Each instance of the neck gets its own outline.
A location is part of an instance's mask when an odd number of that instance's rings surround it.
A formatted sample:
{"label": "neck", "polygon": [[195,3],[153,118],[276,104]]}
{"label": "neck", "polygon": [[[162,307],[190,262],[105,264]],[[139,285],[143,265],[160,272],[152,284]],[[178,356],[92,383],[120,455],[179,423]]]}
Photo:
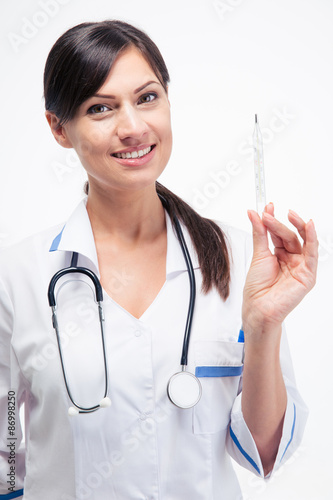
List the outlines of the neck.
{"label": "neck", "polygon": [[127,191],[97,192],[90,184],[87,205],[87,209],[94,235],[96,241],[104,241],[111,237],[115,240],[127,245],[137,244],[143,241],[148,241],[157,237],[165,231],[165,219],[163,207],[156,192],[155,185],[149,186],[141,190],[135,191]]}

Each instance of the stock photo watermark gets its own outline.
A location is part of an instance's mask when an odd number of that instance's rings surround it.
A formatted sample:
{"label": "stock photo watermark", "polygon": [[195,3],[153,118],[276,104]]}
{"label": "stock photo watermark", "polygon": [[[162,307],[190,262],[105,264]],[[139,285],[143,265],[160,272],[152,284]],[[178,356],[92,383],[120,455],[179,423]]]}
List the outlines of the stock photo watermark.
{"label": "stock photo watermark", "polygon": [[[91,463],[93,470],[83,479],[78,480],[76,487],[76,493],[81,500],[89,499],[93,495],[94,491],[99,488],[112,477],[121,466],[125,464],[127,460],[138,451],[145,441],[155,435],[157,426],[164,423],[168,418],[170,414],[170,410],[166,407],[157,406],[153,414],[152,412],[142,413],[129,429],[123,432],[120,437],[118,449],[113,450],[110,454],[109,460],[104,460],[100,462],[95,461]],[[61,500],[76,500],[76,498],[66,493],[61,495]]]}
{"label": "stock photo watermark", "polygon": [[267,500],[268,496],[262,496],[263,493],[267,493],[274,482],[279,477],[284,474],[288,467],[298,460],[301,455],[303,455],[306,450],[306,446],[300,445],[297,449],[289,459],[278,469],[274,473],[268,480],[251,475],[247,481],[247,485],[242,488],[247,490],[246,491],[243,496],[243,500],[257,500],[260,498]]}
{"label": "stock photo watermark", "polygon": [[78,167],[83,168],[77,155],[75,151],[71,149],[67,152],[65,157],[64,162],[54,161],[51,164],[51,168],[55,175],[59,183],[63,183],[65,178],[68,174],[72,174]]}
{"label": "stock photo watermark", "polygon": [[[43,371],[48,365],[49,361],[56,359],[59,355],[59,351],[57,346],[54,341],[50,341],[45,344],[39,353],[35,355],[32,359],[32,366],[34,370],[39,371]],[[63,330],[61,330],[60,335],[61,347],[66,349],[69,344],[71,338],[79,336],[82,331],[78,324],[74,322],[68,322]]]}
{"label": "stock photo watermark", "polygon": [[[50,341],[46,343],[38,353],[32,359],[32,366],[37,371],[42,371],[47,367],[49,362],[55,360],[59,355],[59,349],[56,342],[56,336],[52,330]],[[88,300],[81,300],[73,310],[73,315],[80,318],[80,322],[84,323],[87,328],[98,321],[98,311],[95,303],[91,304]],[[76,321],[71,320],[66,322],[63,328],[59,328],[59,335],[61,344],[61,348],[66,350],[69,347],[71,339],[78,337],[83,331],[82,326]]]}
{"label": "stock photo watermark", "polygon": [[[216,171],[210,171],[208,175],[210,179],[200,188],[197,187],[192,190],[193,193],[191,202],[193,207],[198,210],[204,209],[209,205],[210,201],[218,197],[233,181],[237,177],[242,174],[243,170],[240,160],[232,159],[226,163],[224,167]],[[261,127],[261,131],[263,142],[266,145],[274,141],[274,138],[285,130],[296,117],[296,115],[289,111],[285,106],[273,108],[267,127]],[[77,154],[74,150],[69,150],[66,154],[63,162],[57,161],[52,162],[51,167],[59,183],[63,183],[65,179],[76,171],[78,167],[82,168],[81,163]],[[249,136],[240,142],[237,149],[237,155],[244,157],[247,162],[253,162],[253,149],[252,136]],[[109,131],[106,126],[101,124],[99,130],[95,131],[95,140],[103,139],[104,134]],[[91,153],[92,146],[90,143],[83,143],[80,148],[80,154]]]}
{"label": "stock photo watermark", "polygon": [[[112,297],[116,299],[118,294],[123,292],[125,287],[129,286],[135,277],[129,273],[125,269],[120,272],[116,271],[111,271],[107,278],[105,287],[107,291]],[[56,359],[59,355],[59,351],[55,341],[55,337],[52,331],[52,339],[43,346],[39,353],[34,356],[32,360],[32,366],[37,371],[43,371],[48,365],[49,361]],[[73,310],[73,314],[80,318],[80,322],[86,327],[99,321],[98,316],[98,312],[96,304],[91,305],[90,301],[86,300],[79,302]],[[68,321],[59,332],[61,347],[65,349],[69,347],[71,339],[78,337],[83,331],[83,327],[76,321]]]}
{"label": "stock photo watermark", "polygon": [[63,162],[57,161],[52,161],[51,167],[59,183],[64,183],[65,178],[77,171],[79,166],[82,176],[85,176],[85,172],[80,161],[79,156],[93,154],[93,144],[103,140],[106,134],[111,133],[110,125],[105,125],[104,123],[96,124],[96,130],[93,131],[90,136],[90,141],[82,140],[78,146],[78,150],[77,152],[73,149],[68,150]]}
{"label": "stock photo watermark", "polygon": [[328,235],[324,237],[318,236],[319,248],[318,247],[319,257],[319,261],[321,262],[325,262],[333,256],[333,235]]}
{"label": "stock photo watermark", "polygon": [[234,12],[236,8],[243,4],[245,0],[213,0],[213,5],[219,17],[223,22],[229,14]]}
{"label": "stock photo watermark", "polygon": [[[227,163],[225,167],[217,171],[210,171],[208,174],[211,180],[203,185],[203,187],[193,189],[192,204],[194,208],[198,210],[206,208],[212,200],[218,197],[230,184],[238,176],[243,172],[240,161],[232,160]],[[282,133],[296,117],[296,116],[284,107],[280,108],[273,108],[271,117],[268,122],[268,126],[261,128],[263,143],[267,145],[273,141],[277,134]],[[237,149],[238,155],[245,156],[246,161],[253,161],[253,149],[252,136],[249,136],[246,140],[242,140]]]}
{"label": "stock photo watermark", "polygon": [[8,471],[6,479],[7,479],[8,489],[9,493],[13,493],[16,488],[16,448],[17,444],[16,429],[16,394],[14,390],[9,390],[7,397],[7,429],[8,433],[7,436],[8,460]]}
{"label": "stock photo watermark", "polygon": [[33,39],[46,27],[50,20],[56,17],[60,11],[62,6],[65,6],[71,2],[71,0],[39,0],[38,4],[39,8],[33,14],[28,17],[22,17],[20,25],[19,32],[10,31],[7,35],[10,44],[15,53],[17,53]]}
{"label": "stock photo watermark", "polygon": [[120,272],[110,269],[110,270],[106,279],[106,289],[110,294],[116,298],[118,294],[123,292],[125,288],[129,286],[134,280],[134,274],[128,274],[126,270],[123,270]]}

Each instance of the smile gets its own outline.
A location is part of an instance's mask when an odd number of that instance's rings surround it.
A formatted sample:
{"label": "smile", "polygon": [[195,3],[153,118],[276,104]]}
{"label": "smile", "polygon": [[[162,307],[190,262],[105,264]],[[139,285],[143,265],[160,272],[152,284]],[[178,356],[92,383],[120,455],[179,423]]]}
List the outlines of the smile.
{"label": "smile", "polygon": [[115,157],[123,159],[140,158],[146,155],[152,150],[153,146],[150,146],[146,148],[145,149],[128,152],[114,153],[114,155]]}

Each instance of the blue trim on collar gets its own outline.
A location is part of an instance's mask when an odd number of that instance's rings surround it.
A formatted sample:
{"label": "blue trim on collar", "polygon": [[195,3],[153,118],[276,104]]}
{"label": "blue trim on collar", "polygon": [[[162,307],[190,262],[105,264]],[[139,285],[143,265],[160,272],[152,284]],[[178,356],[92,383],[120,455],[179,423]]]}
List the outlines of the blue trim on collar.
{"label": "blue trim on collar", "polygon": [[233,431],[230,425],[230,435],[235,444],[242,454],[254,468],[257,472],[261,475],[260,469],[253,459],[248,455],[242,447],[236,436]]}
{"label": "blue trim on collar", "polygon": [[23,496],[23,489],[19,490],[18,490],[11,493],[0,495],[0,499],[4,500],[8,500],[13,499],[18,497]]}
{"label": "blue trim on collar", "polygon": [[238,342],[240,343],[244,343],[244,331],[241,329],[240,329],[238,338]]}
{"label": "blue trim on collar", "polygon": [[61,240],[63,231],[65,227],[66,226],[64,226],[61,231],[54,239],[49,250],[49,252],[52,252],[58,250],[59,245]]}
{"label": "blue trim on collar", "polygon": [[195,370],[195,375],[198,377],[223,377],[238,376],[242,374],[243,369],[243,365],[239,366],[197,366]]}
{"label": "blue trim on collar", "polygon": [[294,410],[294,416],[292,428],[291,432],[291,436],[289,442],[287,444],[283,454],[280,460],[280,462],[281,462],[292,440],[294,435],[295,426],[296,418],[296,408],[295,404],[293,404]]}

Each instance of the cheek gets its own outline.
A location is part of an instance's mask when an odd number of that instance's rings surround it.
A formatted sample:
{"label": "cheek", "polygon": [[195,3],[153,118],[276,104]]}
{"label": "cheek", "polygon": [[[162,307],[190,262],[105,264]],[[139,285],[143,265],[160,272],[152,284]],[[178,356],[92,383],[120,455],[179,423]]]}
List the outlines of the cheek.
{"label": "cheek", "polygon": [[173,140],[172,134],[171,123],[169,123],[169,126],[166,132],[167,137],[166,142],[167,140],[168,154],[170,156],[172,148],[172,144]]}
{"label": "cheek", "polygon": [[167,145],[171,148],[172,141],[172,137],[171,120],[170,113],[168,113],[167,116],[163,117],[160,121],[159,127],[161,139],[164,141],[165,145]]}
{"label": "cheek", "polygon": [[110,145],[109,135],[100,127],[96,127],[88,132],[87,131],[79,136],[76,142],[75,148],[77,153],[79,157],[86,158],[96,155],[100,154],[104,154],[109,149]]}

